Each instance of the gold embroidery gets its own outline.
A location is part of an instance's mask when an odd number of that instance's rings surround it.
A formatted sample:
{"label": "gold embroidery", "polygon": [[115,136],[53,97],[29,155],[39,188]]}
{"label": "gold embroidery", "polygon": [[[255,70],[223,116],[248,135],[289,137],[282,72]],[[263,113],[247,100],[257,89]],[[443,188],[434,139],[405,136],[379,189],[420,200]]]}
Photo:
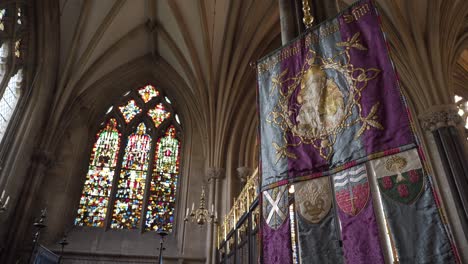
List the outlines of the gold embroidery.
{"label": "gold embroidery", "polygon": [[402,173],[403,169],[407,166],[407,160],[403,157],[396,155],[395,155],[385,161],[385,167],[388,171],[392,172],[397,173],[398,176],[397,177],[396,182],[401,182],[405,180],[401,173]]}
{"label": "gold embroidery", "polygon": [[[283,130],[281,142],[271,142],[276,150],[276,162],[285,157],[296,159],[296,155],[288,151],[288,147],[296,147],[302,144],[311,145],[319,151],[320,156],[326,160],[330,159],[333,153],[333,147],[339,134],[347,128],[359,123],[363,124],[357,133],[356,138],[360,137],[365,131],[373,128],[383,130],[384,128],[378,121],[379,102],[375,103],[368,114],[364,115],[361,103],[362,91],[367,87],[368,81],[375,79],[381,71],[375,68],[355,68],[350,62],[350,50],[355,49],[363,51],[368,50],[359,42],[360,32],[345,41],[335,44],[344,49],[332,58],[321,57],[314,51],[310,49],[306,55],[306,59],[302,68],[296,76],[286,78],[287,70],[271,78],[271,85],[270,96],[278,93],[278,100],[267,117],[265,121]],[[349,88],[347,100],[333,79],[328,79],[325,70],[335,71],[343,77]],[[288,131],[295,136],[294,140],[287,139]],[[357,112],[357,117],[353,115],[353,111]],[[345,62],[341,61],[344,55]]]}
{"label": "gold embroidery", "polygon": [[343,15],[344,19],[346,23],[351,23],[358,20],[370,11],[369,5],[366,2],[366,4],[359,6],[353,9],[352,8],[351,14],[353,15]]}

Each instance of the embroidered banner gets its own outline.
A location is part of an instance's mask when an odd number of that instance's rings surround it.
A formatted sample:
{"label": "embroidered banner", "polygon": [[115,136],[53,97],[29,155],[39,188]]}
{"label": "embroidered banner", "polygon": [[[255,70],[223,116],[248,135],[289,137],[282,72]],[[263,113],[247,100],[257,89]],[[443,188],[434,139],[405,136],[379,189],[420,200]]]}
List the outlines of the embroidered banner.
{"label": "embroidered banner", "polygon": [[[342,263],[341,249],[337,247],[338,240],[335,211],[330,209],[333,204],[326,194],[317,195],[319,182],[329,180],[328,176],[335,175],[336,196],[343,235],[347,263],[383,263],[379,241],[373,203],[370,198],[369,183],[364,168],[366,162],[372,163],[373,177],[378,176],[377,183],[382,193],[385,211],[392,231],[393,240],[401,256],[400,263],[420,263],[432,256],[438,261],[453,259],[449,241],[433,198],[430,182],[426,180],[417,155],[418,167],[412,167],[412,161],[395,158],[387,164],[376,166],[380,158],[399,153],[418,148],[417,142],[411,127],[409,113],[398,85],[397,77],[387,51],[387,47],[376,10],[371,0],[363,0],[356,3],[336,17],[315,27],[299,38],[259,61],[257,65],[258,104],[260,125],[260,172],[264,221],[263,236],[263,263],[291,263],[291,237],[284,233],[291,230],[287,207],[275,192],[287,192],[286,186],[293,183],[297,190],[294,194],[300,263]],[[429,239],[429,233],[441,239],[433,242]],[[381,169],[390,170],[390,174],[374,172]],[[283,239],[272,242],[273,238]]]}
{"label": "embroidered banner", "polygon": [[408,151],[378,159],[370,162],[372,173],[378,180],[383,206],[400,263],[456,263],[449,238],[444,227],[434,200],[431,184],[425,175],[416,148]]}
{"label": "embroidered banner", "polygon": [[285,185],[262,192],[262,216],[263,214],[262,228],[263,262],[266,264],[292,264],[291,230],[290,225],[288,191]]}
{"label": "embroidered banner", "polygon": [[377,221],[374,213],[374,209],[368,181],[366,166],[362,164],[334,175],[333,178],[335,190],[335,196],[338,207],[338,213],[342,229],[342,238],[346,263],[361,264],[374,263],[376,264],[384,262],[378,231]]}
{"label": "embroidered banner", "polygon": [[258,62],[258,80],[261,148],[261,185],[263,189],[305,179],[300,176],[315,177],[330,174],[347,166],[353,166],[376,156],[380,153],[406,146],[414,147],[415,141],[393,68],[388,55],[383,35],[380,29],[375,9],[370,1],[363,1],[339,16],[322,24],[302,37]]}
{"label": "embroidered banner", "polygon": [[335,215],[332,205],[332,192],[328,176],[294,184],[295,191],[294,196],[296,207],[299,253],[299,263],[342,263],[342,252],[339,243],[338,231],[336,226]]}

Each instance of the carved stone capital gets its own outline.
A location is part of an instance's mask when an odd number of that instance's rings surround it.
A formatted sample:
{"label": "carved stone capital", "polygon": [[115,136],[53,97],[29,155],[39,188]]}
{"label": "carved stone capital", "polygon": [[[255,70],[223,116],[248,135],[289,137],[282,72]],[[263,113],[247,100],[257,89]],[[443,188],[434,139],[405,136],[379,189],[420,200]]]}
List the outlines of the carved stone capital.
{"label": "carved stone capital", "polygon": [[424,113],[418,116],[422,123],[422,127],[426,130],[433,131],[442,127],[456,126],[462,123],[462,118],[458,114],[458,109],[456,105],[452,104],[446,105],[440,105],[434,106],[430,108]]}
{"label": "carved stone capital", "polygon": [[248,167],[242,166],[244,167],[241,167],[237,168],[238,177],[240,180],[243,185],[247,180],[249,176],[252,173],[252,169]]}
{"label": "carved stone capital", "polygon": [[208,179],[208,181],[211,181],[213,179],[224,179],[225,176],[224,169],[222,168],[211,167],[206,170],[206,175]]}

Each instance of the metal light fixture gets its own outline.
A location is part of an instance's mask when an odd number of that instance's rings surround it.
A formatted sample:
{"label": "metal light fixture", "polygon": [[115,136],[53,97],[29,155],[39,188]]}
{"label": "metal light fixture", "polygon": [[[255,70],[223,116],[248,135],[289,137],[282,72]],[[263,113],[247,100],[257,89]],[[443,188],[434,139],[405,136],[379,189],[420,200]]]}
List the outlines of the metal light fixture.
{"label": "metal light fixture", "polygon": [[184,221],[189,221],[196,223],[201,226],[202,226],[206,223],[211,223],[217,224],[218,222],[217,216],[217,212],[214,211],[214,204],[211,205],[211,213],[205,206],[205,188],[206,187],[202,186],[202,190],[200,198],[200,202],[199,206],[195,211],[195,203],[192,204],[192,208],[190,212],[189,208],[186,209],[186,215]]}

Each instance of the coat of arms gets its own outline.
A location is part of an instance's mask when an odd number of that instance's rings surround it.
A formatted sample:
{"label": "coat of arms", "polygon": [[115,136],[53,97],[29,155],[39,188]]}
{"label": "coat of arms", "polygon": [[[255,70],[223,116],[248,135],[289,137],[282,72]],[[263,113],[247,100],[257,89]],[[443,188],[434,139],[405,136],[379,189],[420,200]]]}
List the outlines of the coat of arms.
{"label": "coat of arms", "polygon": [[328,177],[323,177],[314,179],[299,183],[295,184],[295,199],[297,211],[299,215],[310,222],[315,224],[320,222],[329,212],[331,208],[332,204],[332,199],[330,183]]}
{"label": "coat of arms", "polygon": [[363,210],[367,204],[369,197],[370,192],[368,179],[367,176],[367,172],[365,164],[363,164],[344,171],[337,174],[333,176],[335,191],[336,200],[338,205],[341,210],[349,215],[354,216]]}

